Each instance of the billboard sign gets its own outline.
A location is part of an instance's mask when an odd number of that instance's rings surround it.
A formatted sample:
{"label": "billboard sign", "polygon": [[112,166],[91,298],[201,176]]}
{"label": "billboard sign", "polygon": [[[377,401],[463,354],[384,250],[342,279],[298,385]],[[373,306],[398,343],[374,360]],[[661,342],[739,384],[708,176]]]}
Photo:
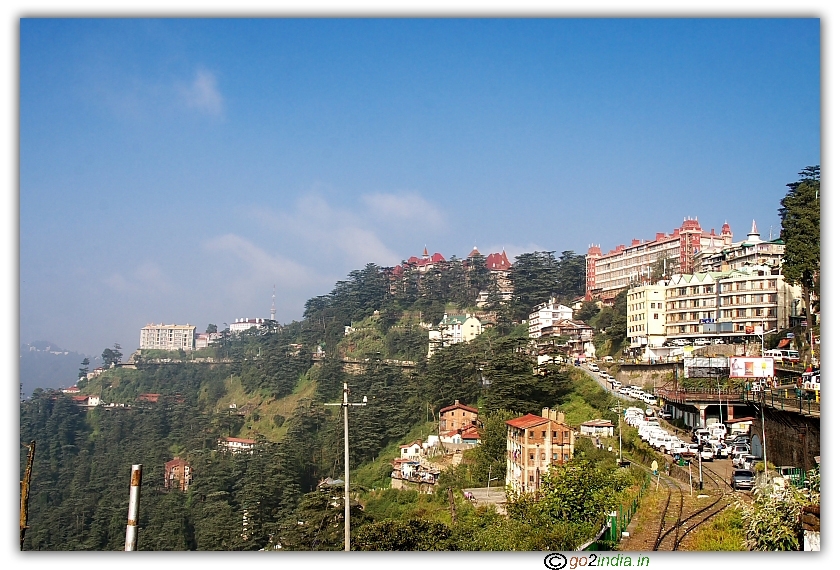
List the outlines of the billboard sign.
{"label": "billboard sign", "polygon": [[775,376],[774,361],[773,357],[729,357],[730,378],[766,378]]}

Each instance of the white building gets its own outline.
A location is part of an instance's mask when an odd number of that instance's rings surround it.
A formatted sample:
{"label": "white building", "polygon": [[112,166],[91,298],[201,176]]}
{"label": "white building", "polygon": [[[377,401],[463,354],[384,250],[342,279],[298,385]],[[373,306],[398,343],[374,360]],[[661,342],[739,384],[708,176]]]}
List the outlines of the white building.
{"label": "white building", "polygon": [[471,341],[483,332],[483,326],[480,320],[471,314],[452,316],[445,314],[438,327],[432,327],[429,331],[429,357],[439,347],[445,347],[454,344]]}
{"label": "white building", "polygon": [[267,319],[259,318],[237,318],[233,323],[228,326],[231,333],[238,333],[246,331],[252,328],[260,328],[269,321]]}
{"label": "white building", "polygon": [[548,302],[538,305],[529,316],[529,338],[540,338],[543,327],[548,327],[558,320],[571,320],[573,315],[573,310],[569,307],[559,304],[556,300],[552,298]]}
{"label": "white building", "polygon": [[179,325],[149,324],[141,329],[140,345],[140,349],[181,350],[190,351],[194,349],[194,341],[196,326],[187,324],[185,325]]}

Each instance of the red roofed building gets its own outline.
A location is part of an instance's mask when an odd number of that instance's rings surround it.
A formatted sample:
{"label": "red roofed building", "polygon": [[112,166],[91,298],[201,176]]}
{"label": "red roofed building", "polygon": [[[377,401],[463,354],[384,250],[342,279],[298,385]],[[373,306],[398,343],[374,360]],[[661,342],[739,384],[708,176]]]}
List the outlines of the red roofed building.
{"label": "red roofed building", "polygon": [[720,235],[716,235],[714,230],[708,232],[702,229],[697,218],[685,218],[681,226],[669,234],[658,232],[653,240],[632,239],[630,246],[622,244],[604,254],[598,244],[590,246],[586,255],[586,296],[588,300],[597,299],[611,305],[619,291],[633,284],[651,283],[663,278],[662,271],[666,272],[666,278],[678,273],[689,274],[694,273],[694,255],[705,249],[718,249],[732,244],[732,234],[728,224],[725,224]]}
{"label": "red roofed building", "polygon": [[181,491],[186,491],[192,481],[192,469],[188,462],[176,456],[173,460],[165,463],[164,482],[165,489],[177,489]]}
{"label": "red roofed building", "polygon": [[477,425],[478,413],[477,409],[460,403],[460,401],[456,399],[454,404],[443,408],[439,412],[439,419],[440,433],[444,432],[468,428]]}
{"label": "red roofed building", "polygon": [[507,439],[507,467],[505,484],[519,493],[534,493],[539,489],[541,477],[552,465],[561,465],[571,459],[574,453],[574,434],[572,429],[564,423],[565,419],[563,412],[543,408],[541,416],[529,414],[507,421],[508,430]]}
{"label": "red roofed building", "polygon": [[161,395],[162,394],[156,393],[142,393],[137,396],[136,401],[140,402],[157,403]]}

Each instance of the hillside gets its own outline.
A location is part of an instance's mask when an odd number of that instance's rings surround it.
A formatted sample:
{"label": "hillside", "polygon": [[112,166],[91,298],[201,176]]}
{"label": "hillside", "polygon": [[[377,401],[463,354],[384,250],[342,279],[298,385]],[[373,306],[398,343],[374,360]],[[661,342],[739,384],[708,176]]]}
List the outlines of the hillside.
{"label": "hillside", "polygon": [[[378,268],[370,266],[338,284],[332,294],[308,301],[304,321],[290,323],[273,332],[258,329],[242,335],[225,335],[218,346],[201,352],[202,360],[166,364],[141,356],[135,367],[117,367],[79,385],[83,393],[100,397],[103,405],[90,409],[79,407],[63,394],[38,390],[21,407],[21,442],[37,441],[26,549],[117,550],[123,548],[126,500],[125,481],[132,464],[143,464],[142,549],[203,550],[255,550],[280,541],[287,548],[340,548],[341,532],[319,546],[301,538],[297,526],[286,523],[324,510],[318,482],[343,473],[343,435],[340,408],[323,405],[340,401],[343,383],[350,385],[352,402],[367,395],[369,405],[352,409],[350,425],[350,467],[370,488],[386,484],[397,446],[428,431],[438,409],[457,400],[477,406],[487,420],[499,414],[539,413],[543,407],[568,406],[573,417],[587,417],[607,407],[605,402],[585,403],[578,389],[582,378],[574,368],[550,366],[535,376],[536,356],[528,349],[526,326],[506,321],[504,306],[498,310],[486,331],[471,342],[441,347],[428,359],[428,310],[455,313],[478,310],[426,296],[411,300],[392,295]],[[455,488],[481,486],[489,472],[497,481],[504,478],[504,451],[483,445],[478,454],[445,475]],[[164,464],[177,456],[189,462],[195,478],[185,494],[165,489]],[[218,441],[225,436],[252,439],[256,446],[254,454],[219,453]],[[359,526],[377,523],[359,511]],[[411,368],[388,363],[394,360],[415,362]],[[248,515],[248,533],[242,533],[243,511]],[[366,497],[362,501],[395,500]]]}

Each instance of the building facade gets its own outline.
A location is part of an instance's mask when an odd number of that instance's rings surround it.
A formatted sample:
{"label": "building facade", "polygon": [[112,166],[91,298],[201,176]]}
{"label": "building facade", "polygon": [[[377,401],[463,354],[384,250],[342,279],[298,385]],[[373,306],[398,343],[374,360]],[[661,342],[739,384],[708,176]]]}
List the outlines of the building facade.
{"label": "building facade", "polygon": [[630,349],[662,347],[667,339],[666,334],[666,280],[654,284],[644,285],[630,289],[627,294],[627,336],[630,340]]}
{"label": "building facade", "polygon": [[572,320],[573,312],[571,308],[561,304],[552,298],[549,301],[536,306],[529,316],[529,338],[540,338],[543,327],[550,327],[555,321],[564,320]]}
{"label": "building facade", "polygon": [[176,489],[183,492],[187,491],[192,481],[193,475],[192,469],[188,462],[176,456],[173,460],[165,463],[164,482],[164,487],[168,489]]}
{"label": "building facade", "polygon": [[574,432],[565,422],[564,414],[544,407],[541,416],[529,414],[507,421],[507,441],[506,445],[507,465],[505,481],[506,486],[518,493],[532,493],[539,489],[542,475],[553,465],[561,465],[571,459],[574,453]]}
{"label": "building facade", "polygon": [[268,319],[260,318],[237,318],[229,327],[230,333],[241,333],[253,328],[257,329],[269,323]]}
{"label": "building facade", "polygon": [[761,325],[765,331],[787,329],[802,306],[801,287],[788,284],[775,268],[760,266],[746,266],[739,270],[673,276],[668,282],[666,288],[666,336],[670,339],[699,337],[712,335],[723,336],[742,336],[755,326]]}
{"label": "building facade", "polygon": [[719,249],[732,244],[732,233],[728,223],[724,223],[720,235],[716,235],[714,230],[707,232],[702,229],[697,219],[686,218],[680,227],[673,230],[671,234],[658,232],[653,240],[645,240],[633,239],[629,246],[622,244],[604,255],[599,245],[590,246],[586,255],[586,299],[591,300],[598,299],[610,305],[621,290],[634,284],[649,283],[676,273],[693,273],[695,254],[705,249],[710,250]]}
{"label": "building facade", "polygon": [[469,342],[475,338],[483,332],[483,326],[480,320],[471,314],[451,316],[445,313],[444,316],[438,327],[434,327],[429,330],[429,350],[428,355],[431,356],[436,349],[463,342]]}
{"label": "building facade", "polygon": [[721,248],[700,250],[695,256],[693,273],[702,273],[726,271],[732,269],[740,269],[752,265],[765,265],[776,269],[780,268],[785,250],[785,243],[780,239],[766,241],[762,240],[755,221],[753,220],[751,231],[747,235],[747,239]]}
{"label": "building facade", "polygon": [[196,327],[188,324],[184,325],[180,325],[172,324],[168,325],[160,324],[149,324],[141,329],[140,344],[139,349],[181,350],[190,351],[194,349],[194,342]]}
{"label": "building facade", "polygon": [[470,428],[477,425],[478,419],[478,409],[462,404],[457,398],[454,404],[443,408],[439,412],[439,432],[443,433],[447,431]]}

